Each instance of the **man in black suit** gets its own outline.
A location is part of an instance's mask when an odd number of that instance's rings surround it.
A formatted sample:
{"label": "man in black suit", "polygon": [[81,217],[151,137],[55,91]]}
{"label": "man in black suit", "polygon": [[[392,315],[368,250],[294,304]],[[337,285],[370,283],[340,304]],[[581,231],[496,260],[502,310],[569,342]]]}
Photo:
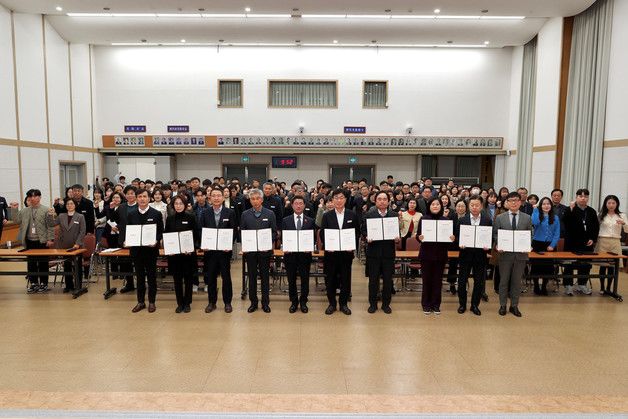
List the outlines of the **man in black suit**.
{"label": "man in black suit", "polygon": [[[308,309],[307,305],[309,292],[309,278],[312,259],[312,254],[309,252],[284,252],[284,259],[289,287],[289,296],[291,303],[289,310],[290,313],[295,313],[300,303],[302,313],[307,313]],[[281,230],[314,230],[314,219],[304,214],[305,205],[305,201],[302,196],[296,195],[292,199],[291,206],[293,213],[285,217],[282,221]],[[301,279],[301,294],[299,299],[297,291],[297,271]]]}
{"label": "man in black suit", "polygon": [[[132,185],[128,185],[124,188],[123,192],[125,196],[126,202],[120,205],[115,213],[117,214],[115,218],[116,226],[111,228],[112,232],[118,234],[118,243],[120,247],[124,247],[124,242],[126,230],[126,226],[128,222],[129,213],[137,210],[137,198],[136,194],[137,188]],[[126,278],[125,286],[120,289],[120,293],[127,293],[135,290],[133,275],[127,275]],[[121,272],[131,272],[133,269],[133,265],[131,261],[127,261],[125,260],[118,265]]]}
{"label": "man in black suit", "polygon": [[[369,305],[368,312],[372,314],[377,310],[377,296],[379,289],[379,279],[383,276],[382,299],[382,310],[387,314],[393,313],[390,306],[393,284],[392,276],[394,272],[395,252],[396,252],[395,245],[401,241],[399,237],[393,240],[379,240],[375,241],[367,237],[368,242],[366,250],[367,264],[367,271],[369,279]],[[389,196],[385,191],[379,191],[375,198],[375,206],[365,213],[362,224],[362,235],[367,236],[367,227],[368,219],[378,219],[391,217],[398,218],[398,214],[389,209]]]}
{"label": "man in black suit", "polygon": [[[151,313],[157,310],[155,304],[157,291],[156,272],[157,258],[159,254],[159,243],[162,239],[164,225],[162,213],[149,206],[150,200],[148,191],[140,188],[137,192],[137,209],[128,213],[127,227],[130,225],[140,225],[155,224],[157,230],[155,243],[148,246],[138,246],[130,248],[130,254],[134,264],[137,277],[137,304],[132,310],[133,314],[145,309],[146,282],[148,282],[148,312]],[[124,240],[126,241],[126,234]]]}
{"label": "man in black suit", "polygon": [[[304,187],[300,185],[296,185],[292,187],[294,191],[293,196],[289,199],[293,199],[295,197],[299,197],[303,198],[304,205],[303,214],[313,219],[316,219],[317,206],[315,203],[311,202],[307,199]],[[285,207],[284,212],[284,218],[290,215],[294,214],[293,206],[289,204]]]}
{"label": "man in black suit", "polygon": [[[354,251],[326,251],[325,265],[325,270],[327,277],[327,294],[329,305],[325,312],[328,316],[337,310],[336,289],[340,287],[340,294],[339,299],[340,309],[345,315],[350,315],[351,311],[348,306],[348,302],[351,286],[350,282],[351,278],[351,268],[354,257]],[[324,247],[324,237],[326,229],[355,229],[356,249],[358,248],[358,241],[360,232],[357,217],[354,212],[345,208],[346,200],[345,191],[341,189],[335,189],[332,194],[332,201],[335,209],[327,212],[323,216],[321,224],[321,238]]]}
{"label": "man in black suit", "polygon": [[[481,315],[479,308],[480,301],[484,290],[487,266],[487,252],[490,251],[490,247],[484,248],[466,248],[461,245],[458,260],[459,266],[458,289],[459,304],[458,313],[462,314],[466,311],[467,295],[467,282],[471,272],[473,273],[474,283],[472,294],[470,311],[477,315]],[[492,222],[491,217],[482,212],[483,204],[483,198],[478,195],[474,195],[469,198],[469,206],[470,212],[458,220],[456,227],[455,237],[459,237],[459,225],[484,226],[492,226]]]}
{"label": "man in black suit", "polygon": [[0,196],[0,238],[1,238],[3,230],[3,226],[7,224],[9,220],[8,209],[9,208],[6,200],[4,197]]}
{"label": "man in black suit", "polygon": [[72,198],[76,204],[76,212],[81,214],[85,217],[86,231],[87,234],[95,234],[95,213],[93,201],[90,200],[84,197],[84,190],[83,186],[79,184],[72,185]]}
{"label": "man in black suit", "polygon": [[533,207],[531,203],[527,201],[528,196],[528,192],[527,188],[523,187],[519,187],[517,191],[521,197],[522,204],[520,210],[525,213],[531,216],[533,211]]}
{"label": "man in black suit", "polygon": [[561,203],[563,196],[563,191],[557,187],[556,189],[552,190],[551,195],[552,204],[554,209],[554,214],[558,216],[560,223],[560,238],[565,238],[565,231],[564,216],[566,211],[570,208]]}
{"label": "man in black suit", "polygon": [[[233,293],[230,266],[232,254],[231,250],[226,251],[206,250],[204,256],[205,281],[208,288],[208,304],[204,312],[209,313],[216,309],[217,295],[217,278],[219,272],[222,279],[222,294],[225,313],[232,313],[232,305],[231,305]],[[202,212],[201,222],[201,226],[207,228],[230,229],[234,230],[234,240],[237,226],[235,212],[231,209],[224,206],[224,197],[222,189],[219,186],[211,190],[210,196],[211,206]]]}
{"label": "man in black suit", "polygon": [[428,206],[427,202],[431,199],[433,194],[433,190],[431,186],[426,185],[421,192],[421,197],[417,199],[417,209],[420,213],[424,215],[427,214],[429,206]]}
{"label": "man in black suit", "polygon": [[[262,308],[265,313],[270,313],[271,311],[269,304],[269,292],[270,288],[269,281],[270,260],[273,252],[272,249],[268,251],[257,251],[244,253],[244,261],[247,265],[249,285],[249,297],[251,304],[247,311],[251,314],[258,309],[257,284],[258,273],[261,278]],[[262,192],[258,189],[253,189],[249,191],[249,199],[251,208],[243,212],[240,223],[241,230],[259,230],[269,228],[272,230],[272,238],[273,244],[276,240],[277,234],[277,225],[274,212],[262,206],[263,202]]]}
{"label": "man in black suit", "polygon": [[272,211],[275,216],[275,220],[278,222],[283,219],[283,209],[284,207],[282,199],[276,194],[276,189],[275,184],[269,181],[263,184],[263,207],[268,209]]}

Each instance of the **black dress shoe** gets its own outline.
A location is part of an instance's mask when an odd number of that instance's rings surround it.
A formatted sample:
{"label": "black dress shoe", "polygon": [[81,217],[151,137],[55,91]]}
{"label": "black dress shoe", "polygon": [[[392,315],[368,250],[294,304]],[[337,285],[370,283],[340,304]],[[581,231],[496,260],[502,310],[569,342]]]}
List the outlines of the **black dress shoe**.
{"label": "black dress shoe", "polygon": [[340,308],[340,311],[346,315],[351,315],[352,313],[349,307],[345,305]]}
{"label": "black dress shoe", "polygon": [[121,288],[119,292],[122,294],[131,292],[135,291],[135,288],[133,287],[128,287],[124,286],[126,287]]}
{"label": "black dress shoe", "polygon": [[325,311],[326,316],[327,315],[330,315],[334,313],[336,311],[336,307],[332,305],[329,305]]}
{"label": "black dress shoe", "polygon": [[465,313],[466,309],[466,307],[462,306],[460,306],[457,311],[460,315],[461,314]]}
{"label": "black dress shoe", "polygon": [[133,313],[136,313],[146,308],[146,307],[145,303],[138,303],[132,310]]}
{"label": "black dress shoe", "polygon": [[306,313],[308,313],[308,308],[306,304],[301,304],[301,312],[305,314]]}
{"label": "black dress shoe", "polygon": [[455,285],[450,285],[450,292],[452,295],[456,295],[457,292],[456,289]]}
{"label": "black dress shoe", "polygon": [[156,305],[153,303],[149,303],[148,308],[148,312],[150,313],[154,313],[156,310]]}
{"label": "black dress shoe", "polygon": [[251,305],[247,310],[248,313],[252,313],[256,311],[258,308],[258,306],[256,305]]}
{"label": "black dress shoe", "polygon": [[376,312],[377,310],[377,306],[375,305],[370,305],[367,311],[368,311],[368,313],[372,314]]}
{"label": "black dress shoe", "polygon": [[69,288],[64,288],[63,291],[64,294],[67,293],[71,292],[73,290]]}
{"label": "black dress shoe", "polygon": [[481,314],[481,312],[478,307],[474,306],[471,306],[470,311],[474,314],[478,316],[482,315]]}
{"label": "black dress shoe", "polygon": [[226,313],[230,313],[234,310],[233,309],[231,304],[225,304],[224,312],[225,311]]}
{"label": "black dress shoe", "polygon": [[506,306],[500,306],[499,311],[499,315],[504,316],[505,316],[507,312],[506,310]]}
{"label": "black dress shoe", "polygon": [[392,310],[390,306],[383,306],[382,309],[385,314],[391,314],[392,312]]}
{"label": "black dress shoe", "polygon": [[191,306],[189,305],[185,305],[183,309],[184,313],[190,313],[191,311]]}
{"label": "black dress shoe", "polygon": [[207,305],[205,309],[205,313],[211,313],[213,310],[213,306],[211,303]]}
{"label": "black dress shoe", "polygon": [[522,317],[522,315],[518,308],[518,307],[514,306],[516,307],[511,306],[509,310],[510,312],[511,313],[517,317]]}
{"label": "black dress shoe", "polygon": [[295,313],[297,310],[297,306],[296,304],[292,304],[289,308],[289,313]]}
{"label": "black dress shoe", "polygon": [[179,314],[179,313],[183,312],[183,306],[177,306],[176,310],[175,308],[175,313]]}
{"label": "black dress shoe", "polygon": [[487,302],[489,301],[489,297],[488,297],[487,293],[483,293],[481,298],[482,298],[483,301]]}
{"label": "black dress shoe", "polygon": [[263,305],[262,308],[265,313],[270,313],[271,311],[271,309],[269,305]]}

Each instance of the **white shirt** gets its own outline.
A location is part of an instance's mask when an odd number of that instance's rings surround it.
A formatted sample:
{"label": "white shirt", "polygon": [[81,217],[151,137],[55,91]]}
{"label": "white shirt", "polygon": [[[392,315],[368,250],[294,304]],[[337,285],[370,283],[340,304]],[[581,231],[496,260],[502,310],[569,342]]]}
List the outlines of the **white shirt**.
{"label": "white shirt", "polygon": [[[478,216],[476,219],[471,213],[470,215],[471,225],[474,226],[479,226],[480,224],[481,218],[481,214],[478,214]],[[511,221],[512,223],[512,218]]]}
{"label": "white shirt", "polygon": [[149,210],[150,206],[147,206],[146,208],[142,210],[139,206],[138,209],[138,210],[140,214],[144,214]]}
{"label": "white shirt", "polygon": [[[599,233],[599,237],[616,238],[621,240],[621,233],[622,227],[627,234],[628,232],[628,219],[624,213],[620,214],[621,215],[613,214],[614,215],[607,214],[604,218],[600,224]],[[617,220],[622,219],[626,224],[623,225],[617,224]]]}
{"label": "white shirt", "polygon": [[342,229],[344,218],[344,209],[342,212],[338,212],[338,211],[334,209],[337,219],[339,227],[339,229]]}
{"label": "white shirt", "polygon": [[383,214],[382,211],[378,209],[378,213],[381,217],[385,217],[387,213],[387,210],[384,210]]}

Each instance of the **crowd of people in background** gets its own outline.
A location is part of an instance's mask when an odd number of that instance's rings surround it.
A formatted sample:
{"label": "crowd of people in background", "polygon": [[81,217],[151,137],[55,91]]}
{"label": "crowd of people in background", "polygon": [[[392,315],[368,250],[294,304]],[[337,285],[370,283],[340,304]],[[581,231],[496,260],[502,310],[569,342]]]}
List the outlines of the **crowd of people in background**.
{"label": "crowd of people in background", "polygon": [[[452,180],[436,186],[429,177],[408,184],[389,176],[377,184],[348,180],[335,187],[322,179],[310,186],[300,179],[290,183],[275,180],[253,180],[249,183],[224,178],[159,181],[133,179],[129,184],[124,176],[118,175],[114,180],[97,178],[89,200],[82,184],[67,188],[65,197],[55,199],[51,210],[40,204],[41,191],[28,190],[21,212],[16,202],[0,208],[5,225],[9,219],[20,225],[19,239],[28,248],[55,246],[61,248],[81,248],[85,234],[95,234],[97,241],[111,248],[124,247],[125,227],[130,224],[158,223],[160,240],[163,232],[192,230],[198,246],[202,227],[234,229],[234,240],[239,242],[241,229],[272,228],[275,247],[281,248],[281,229],[313,228],[317,233],[317,250],[323,250],[325,229],[355,228],[357,248],[362,244],[366,255],[366,275],[369,279],[369,313],[376,312],[379,298],[384,312],[391,313],[392,278],[395,250],[405,250],[410,239],[422,242],[421,219],[452,220],[456,227],[449,243],[422,243],[419,252],[423,285],[421,305],[425,314],[440,313],[442,281],[446,266],[450,293],[459,296],[459,314],[467,310],[467,283],[470,276],[474,278],[470,310],[480,316],[480,300],[488,301],[484,279],[492,277],[495,292],[499,294],[500,304],[499,314],[505,315],[509,300],[511,314],[521,317],[518,305],[522,274],[528,269],[537,295],[548,295],[547,285],[556,271],[552,265],[529,262],[527,254],[501,251],[494,246],[484,249],[466,249],[459,246],[457,233],[461,224],[530,230],[532,237],[532,251],[544,253],[559,250],[574,252],[608,252],[621,254],[621,238],[628,230],[628,218],[621,212],[618,196],[605,196],[599,212],[589,206],[589,191],[583,187],[566,200],[561,189],[554,189],[549,196],[540,197],[521,187],[514,191],[502,186],[497,190],[476,185],[458,185]],[[133,311],[145,309],[146,279],[148,283],[148,312],[155,311],[157,242],[152,248],[131,248],[132,262],[121,262],[114,271],[125,272],[123,293],[137,290],[131,272],[136,273],[138,302]],[[351,252],[324,252],[328,304],[326,314],[333,314],[339,302],[341,313],[352,314],[347,304],[351,294],[351,263],[355,254]],[[222,279],[222,297],[226,312],[231,312],[232,287],[230,272],[231,251],[205,251],[203,280],[208,296],[207,314],[216,309],[218,274]],[[200,287],[195,255],[183,254],[168,257],[169,269],[174,278],[178,312],[189,312],[193,295]],[[257,278],[262,280],[262,309],[270,313],[268,281],[271,252],[261,251],[243,255],[249,274],[250,313],[258,309]],[[290,312],[308,312],[307,301],[310,258],[286,254],[291,303]],[[586,260],[564,266],[564,294],[592,294],[588,285],[592,264]],[[395,241],[372,242],[366,238],[365,219],[376,217],[398,217],[400,234]],[[600,294],[611,293],[613,267],[600,266]],[[28,293],[48,291],[47,275],[30,276]],[[458,259],[447,258],[450,250],[460,251]],[[297,273],[301,278],[300,297],[296,285]],[[71,290],[73,280],[68,278],[65,291]],[[55,240],[55,225],[63,232]],[[45,269],[33,263],[33,271]],[[577,284],[570,278],[577,271]],[[341,297],[336,301],[337,289]]]}

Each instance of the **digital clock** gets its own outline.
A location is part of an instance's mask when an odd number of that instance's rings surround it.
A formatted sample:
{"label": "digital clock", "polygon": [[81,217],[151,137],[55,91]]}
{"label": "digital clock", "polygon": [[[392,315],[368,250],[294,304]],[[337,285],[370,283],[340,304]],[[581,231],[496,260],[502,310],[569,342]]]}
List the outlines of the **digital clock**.
{"label": "digital clock", "polygon": [[297,168],[297,157],[295,156],[273,156],[272,159],[272,168]]}

